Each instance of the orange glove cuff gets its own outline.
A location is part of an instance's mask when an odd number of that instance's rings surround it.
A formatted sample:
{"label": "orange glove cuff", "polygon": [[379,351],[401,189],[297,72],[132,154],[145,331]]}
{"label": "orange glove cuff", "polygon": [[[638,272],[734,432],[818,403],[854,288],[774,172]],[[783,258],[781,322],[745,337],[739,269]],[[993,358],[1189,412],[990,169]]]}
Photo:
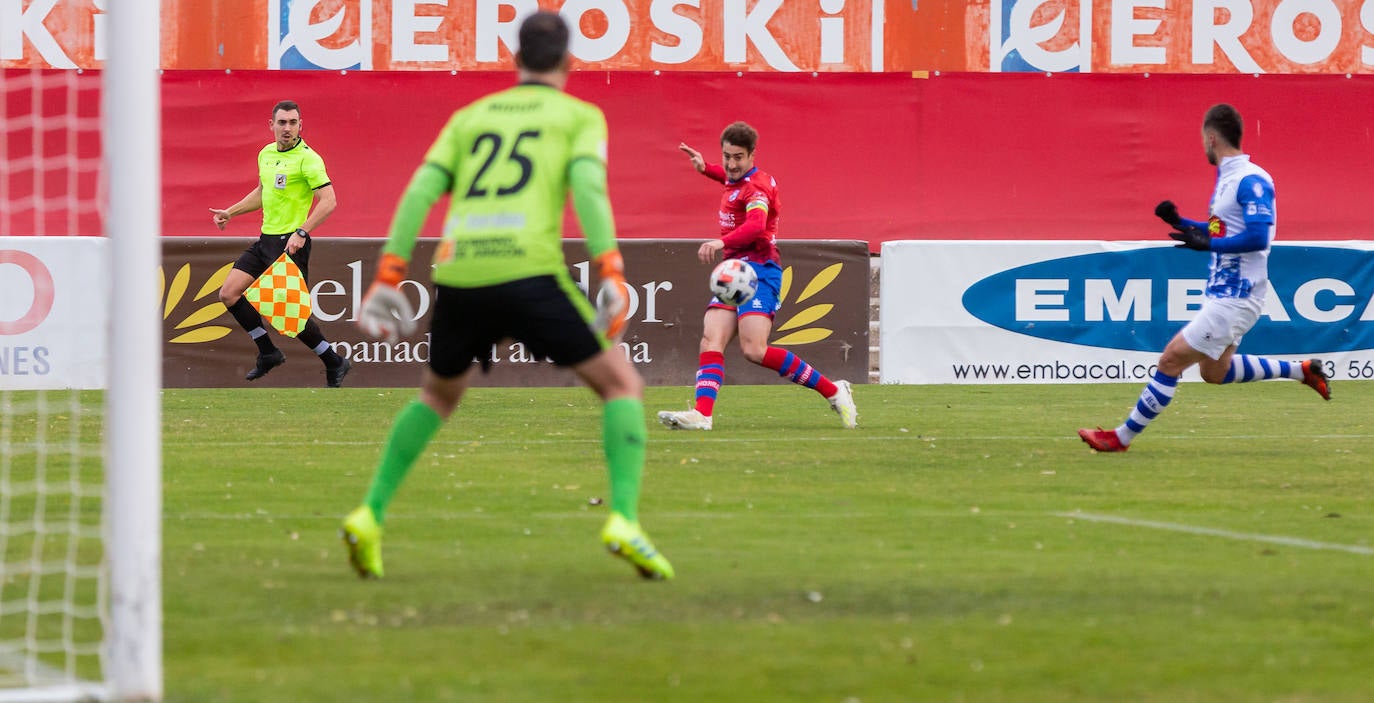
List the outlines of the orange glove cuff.
{"label": "orange glove cuff", "polygon": [[397,255],[387,253],[382,256],[378,266],[376,281],[388,284],[393,287],[397,287],[405,279],[407,271],[407,262]]}
{"label": "orange glove cuff", "polygon": [[619,251],[614,249],[603,253],[593,260],[598,266],[598,273],[601,278],[615,277],[624,279],[624,268],[623,257]]}

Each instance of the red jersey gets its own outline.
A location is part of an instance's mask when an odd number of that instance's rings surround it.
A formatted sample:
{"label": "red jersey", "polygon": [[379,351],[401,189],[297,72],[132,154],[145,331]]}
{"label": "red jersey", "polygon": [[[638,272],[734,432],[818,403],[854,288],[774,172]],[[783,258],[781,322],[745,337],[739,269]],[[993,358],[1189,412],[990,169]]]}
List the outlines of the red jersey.
{"label": "red jersey", "polygon": [[[732,182],[727,180],[723,168],[715,164],[707,164],[704,172],[706,176],[724,184],[719,213],[721,237],[725,244],[722,254],[724,258],[737,258],[760,264],[771,261],[780,265],[780,257],[775,243],[780,211],[780,203],[777,183],[773,177],[754,167],[740,179]],[[746,222],[751,212],[762,211],[764,223],[761,229]]]}

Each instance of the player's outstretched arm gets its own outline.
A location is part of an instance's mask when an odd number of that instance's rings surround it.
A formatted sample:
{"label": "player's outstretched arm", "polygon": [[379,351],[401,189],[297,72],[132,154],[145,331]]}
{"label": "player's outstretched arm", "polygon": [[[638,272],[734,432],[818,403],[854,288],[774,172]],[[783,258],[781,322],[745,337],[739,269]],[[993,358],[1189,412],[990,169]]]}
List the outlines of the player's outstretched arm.
{"label": "player's outstretched arm", "polygon": [[1155,214],[1163,221],[1176,229],[1181,231],[1189,228],[1196,228],[1207,229],[1207,223],[1196,221],[1181,217],[1175,204],[1172,201],[1166,200],[1159,203],[1155,209]]}
{"label": "player's outstretched arm", "polygon": [[452,176],[448,171],[434,163],[426,162],[417,169],[403,194],[394,213],[383,252],[396,255],[404,261],[409,260],[420,230],[433,204],[452,187]]}
{"label": "player's outstretched arm", "polygon": [[1211,251],[1212,238],[1207,230],[1203,228],[1189,225],[1182,225],[1182,228],[1168,233],[1169,236],[1180,243],[1175,247],[1192,249],[1198,251]]}
{"label": "player's outstretched arm", "polygon": [[262,206],[262,189],[260,184],[247,194],[239,202],[224,209],[208,208],[212,215],[212,220],[219,230],[224,230],[229,220],[236,216],[259,210]]}
{"label": "player's outstretched arm", "polygon": [[593,261],[597,266],[600,282],[596,298],[597,317],[595,326],[609,339],[617,341],[624,331],[629,300],[625,287],[623,259],[616,245],[614,222],[607,190],[607,179],[605,165],[596,159],[581,158],[569,165],[569,179],[574,208]]}
{"label": "player's outstretched arm", "polygon": [[1210,244],[1212,251],[1223,253],[1240,253],[1263,250],[1270,245],[1270,237],[1274,221],[1274,193],[1272,183],[1253,175],[1249,175],[1242,179],[1237,189],[1236,199],[1244,214],[1244,226],[1241,230],[1226,232],[1226,236],[1213,239]]}
{"label": "player's outstretched arm", "polygon": [[704,173],[706,168],[705,160],[700,152],[692,148],[684,143],[680,143],[678,148],[689,157],[691,164],[698,173]]}
{"label": "player's outstretched arm", "polygon": [[1205,224],[1181,217],[1173,201],[1166,200],[1159,203],[1154,210],[1156,216],[1175,229],[1167,235],[1180,243],[1176,247],[1187,248],[1199,251],[1209,251],[1211,247],[1211,236]]}
{"label": "player's outstretched arm", "polygon": [[313,233],[337,208],[337,198],[335,190],[332,184],[327,184],[314,191],[315,204],[301,228]]}
{"label": "player's outstretched arm", "polygon": [[679,149],[687,154],[695,170],[713,180],[723,183],[727,180],[727,176],[723,168],[719,165],[706,163],[702,154],[684,143],[679,143]]}
{"label": "player's outstretched arm", "polygon": [[607,176],[605,164],[593,158],[580,158],[569,164],[569,186],[576,215],[592,258],[616,247],[614,222],[607,189]]}
{"label": "player's outstretched arm", "polygon": [[698,258],[701,263],[709,264],[714,262],[718,253],[724,250],[725,243],[723,239],[712,239],[705,242],[699,246],[698,253]]}
{"label": "player's outstretched arm", "polygon": [[452,175],[437,164],[426,162],[417,169],[403,194],[394,214],[375,278],[364,298],[359,313],[358,324],[366,334],[393,342],[415,330],[414,312],[409,300],[399,288],[406,276],[408,262],[424,220],[433,204],[452,187]]}
{"label": "player's outstretched arm", "polygon": [[1166,200],[1159,203],[1155,209],[1155,215],[1171,226],[1178,227],[1181,222],[1181,217],[1175,204],[1171,200]]}
{"label": "player's outstretched arm", "polygon": [[[719,239],[723,246],[728,246],[733,249],[743,249],[756,239],[765,235],[768,211],[765,207],[752,207],[747,210],[745,220],[736,228]],[[706,259],[702,257],[703,263],[710,263]]]}

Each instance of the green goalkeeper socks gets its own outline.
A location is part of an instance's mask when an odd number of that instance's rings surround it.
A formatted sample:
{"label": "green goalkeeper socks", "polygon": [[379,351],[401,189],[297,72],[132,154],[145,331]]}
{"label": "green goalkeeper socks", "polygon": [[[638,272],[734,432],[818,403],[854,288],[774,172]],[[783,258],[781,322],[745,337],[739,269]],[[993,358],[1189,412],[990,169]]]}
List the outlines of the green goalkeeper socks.
{"label": "green goalkeeper socks", "polygon": [[[645,461],[647,432],[644,419],[642,402],[632,397],[608,401],[603,407],[603,442],[608,465],[611,488],[611,508],[631,521],[636,521],[643,466]],[[383,523],[386,508],[415,461],[442,424],[442,420],[434,410],[417,400],[405,407],[397,416],[383,451],[381,460],[367,493],[365,504],[371,508],[379,524]]]}
{"label": "green goalkeeper socks", "polygon": [[611,509],[632,522],[636,522],[643,466],[645,462],[647,432],[645,424],[642,401],[634,398],[619,398],[605,403],[603,410],[603,443],[608,465],[611,490]]}
{"label": "green goalkeeper socks", "polygon": [[397,415],[382,454],[380,463],[374,475],[364,503],[371,508],[378,524],[383,524],[385,509],[416,460],[443,423],[442,418],[431,408],[418,400],[414,400]]}

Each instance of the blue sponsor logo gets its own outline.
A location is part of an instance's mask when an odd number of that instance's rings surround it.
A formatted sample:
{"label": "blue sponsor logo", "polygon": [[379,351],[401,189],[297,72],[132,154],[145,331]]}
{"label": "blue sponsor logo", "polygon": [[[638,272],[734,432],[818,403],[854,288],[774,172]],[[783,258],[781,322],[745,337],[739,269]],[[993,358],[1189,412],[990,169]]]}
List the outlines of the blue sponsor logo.
{"label": "blue sponsor logo", "polygon": [[1091,17],[1092,3],[1067,0],[992,0],[991,45],[990,67],[993,72],[1080,72],[1084,63],[1090,37],[1084,37],[1082,27],[1091,25],[1073,16],[1070,10],[1075,8],[1085,20]]}
{"label": "blue sponsor logo", "polygon": [[323,0],[269,0],[271,42],[269,68],[342,70],[370,68],[371,0],[350,0],[336,6],[326,4]]}
{"label": "blue sponsor logo", "polygon": [[[1038,262],[1003,271],[976,282],[965,291],[961,303],[969,313],[988,324],[1033,337],[1088,346],[1158,353],[1202,305],[1209,255],[1164,247],[1080,255]],[[1244,336],[1242,348],[1250,354],[1299,354],[1374,349],[1374,251],[1348,248],[1281,245],[1273,247],[1269,258],[1270,290],[1257,325]]]}

